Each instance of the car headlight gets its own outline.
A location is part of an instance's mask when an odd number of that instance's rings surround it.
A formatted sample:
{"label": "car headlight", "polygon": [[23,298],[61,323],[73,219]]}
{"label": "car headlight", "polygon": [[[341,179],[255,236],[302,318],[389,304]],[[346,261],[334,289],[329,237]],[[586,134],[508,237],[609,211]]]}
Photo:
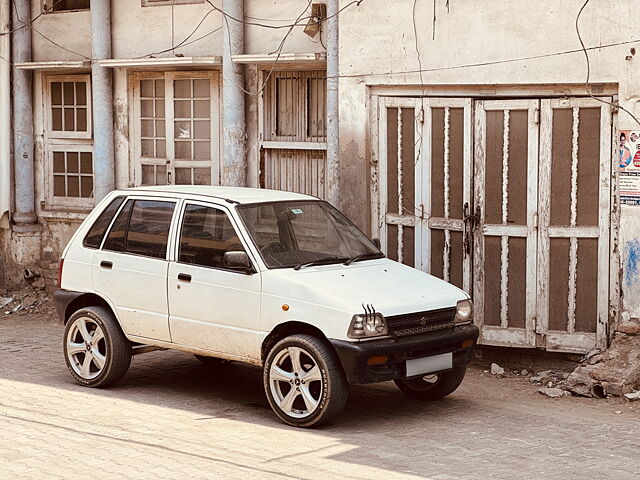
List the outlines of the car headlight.
{"label": "car headlight", "polygon": [[471,323],[473,316],[473,305],[470,299],[465,299],[457,302],[456,307],[455,324],[458,325],[462,324]]}
{"label": "car headlight", "polygon": [[388,335],[388,329],[384,316],[380,313],[373,312],[375,313],[357,314],[352,317],[351,323],[347,334],[349,338],[362,338]]}

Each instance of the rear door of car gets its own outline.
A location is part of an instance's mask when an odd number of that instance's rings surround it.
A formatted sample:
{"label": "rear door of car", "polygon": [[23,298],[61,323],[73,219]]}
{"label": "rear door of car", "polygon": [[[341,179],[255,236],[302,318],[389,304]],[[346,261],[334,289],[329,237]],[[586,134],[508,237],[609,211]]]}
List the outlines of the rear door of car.
{"label": "rear door of car", "polygon": [[223,206],[205,202],[185,201],[178,229],[178,237],[175,248],[175,260],[169,263],[168,283],[169,321],[173,343],[221,354],[226,357],[260,359],[260,312],[261,274],[254,269],[253,273],[227,268],[222,260],[226,251],[246,251],[253,265],[257,265],[231,213]]}
{"label": "rear door of car", "polygon": [[167,280],[169,241],[178,200],[174,198],[144,197],[130,197],[124,202],[112,223],[99,251],[94,254],[93,269],[93,282],[95,291],[106,295],[112,303],[124,332],[129,335],[171,342],[168,318]]}

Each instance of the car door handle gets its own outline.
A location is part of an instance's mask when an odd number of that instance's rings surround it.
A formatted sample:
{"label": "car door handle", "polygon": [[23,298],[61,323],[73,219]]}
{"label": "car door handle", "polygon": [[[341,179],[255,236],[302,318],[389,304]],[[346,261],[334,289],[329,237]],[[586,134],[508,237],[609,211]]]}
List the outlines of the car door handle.
{"label": "car door handle", "polygon": [[106,269],[112,269],[113,265],[114,264],[110,261],[106,261],[104,260],[100,262],[100,266]]}
{"label": "car door handle", "polygon": [[179,272],[177,279],[189,283],[189,281],[190,283],[192,278],[190,274],[180,273]]}

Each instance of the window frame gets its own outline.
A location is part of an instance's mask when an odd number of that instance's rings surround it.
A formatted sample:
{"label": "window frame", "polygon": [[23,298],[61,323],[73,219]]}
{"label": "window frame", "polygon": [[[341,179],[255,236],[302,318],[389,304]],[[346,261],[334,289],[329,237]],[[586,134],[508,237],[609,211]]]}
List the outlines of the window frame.
{"label": "window frame", "polygon": [[88,8],[66,9],[62,10],[53,10],[53,4],[51,8],[47,8],[47,3],[55,4],[55,0],[42,0],[41,5],[41,14],[51,14],[71,12],[79,12],[86,11],[90,10],[90,7]]}
{"label": "window frame", "polygon": [[194,4],[201,4],[205,2],[205,0],[141,0],[141,6],[144,7],[167,6],[175,5]]}
{"label": "window frame", "polygon": [[[173,258],[173,253],[175,249],[177,222],[181,218],[179,214],[182,210],[183,200],[176,197],[153,196],[141,195],[131,195],[126,197],[113,217],[104,236],[100,245],[99,250],[113,254],[126,255],[153,260],[168,262]],[[164,258],[152,257],[146,255],[142,255],[124,251],[116,251],[104,249],[104,244],[111,231],[116,220],[122,210],[130,200],[134,202],[139,200],[148,201],[161,201],[175,204],[169,228],[167,243],[167,247]]]}
{"label": "window frame", "polygon": [[[79,139],[92,140],[92,99],[91,78],[91,74],[73,74],[71,75],[46,75],[45,80],[45,137],[47,140],[58,139]],[[86,86],[87,110],[87,127],[86,131],[53,131],[52,105],[52,83],[57,82],[78,82],[83,80]]]}
{"label": "window frame", "polygon": [[[204,71],[172,71],[134,72],[129,76],[130,126],[130,137],[132,145],[130,147],[130,171],[135,186],[142,186],[142,165],[166,166],[167,185],[175,185],[175,168],[205,168],[209,166],[211,170],[211,185],[220,185],[220,163],[222,143],[222,135],[220,117],[220,77],[218,69]],[[211,160],[176,160],[175,153],[174,123],[175,122],[173,81],[183,79],[208,79],[210,83],[210,121],[211,137],[210,142]],[[142,157],[141,134],[141,80],[161,80],[165,82],[165,94],[164,98],[165,106],[165,158]]]}
{"label": "window frame", "polygon": [[204,201],[190,200],[184,200],[181,206],[176,228],[174,246],[172,254],[173,261],[177,264],[184,265],[191,267],[227,272],[245,275],[250,274],[245,271],[196,264],[179,261],[180,245],[186,210],[189,205],[197,205],[215,209],[224,213],[230,221],[232,227],[236,233],[249,259],[254,273],[259,273],[258,263],[257,263],[252,250],[252,245],[247,239],[240,225],[245,226],[239,223],[231,211],[223,205]]}
{"label": "window frame", "polygon": [[[127,196],[119,194],[114,196],[104,208],[100,211],[84,234],[82,241],[82,246],[87,249],[94,250],[99,250],[105,238],[108,233],[113,222],[123,204],[127,202]],[[96,247],[91,246],[87,244],[87,238],[95,225],[101,217],[112,204],[119,199],[122,199],[121,203],[118,206],[107,224],[100,241]]]}
{"label": "window frame", "polygon": [[84,209],[91,209],[95,204],[95,195],[88,197],[67,197],[55,196],[54,191],[54,167],[53,163],[54,155],[54,151],[75,152],[87,152],[92,154],[92,165],[93,191],[95,194],[95,165],[93,157],[93,144],[87,144],[53,143],[47,143],[45,149],[45,159],[47,175],[45,183],[45,193],[47,201],[47,205],[63,207],[76,207]]}

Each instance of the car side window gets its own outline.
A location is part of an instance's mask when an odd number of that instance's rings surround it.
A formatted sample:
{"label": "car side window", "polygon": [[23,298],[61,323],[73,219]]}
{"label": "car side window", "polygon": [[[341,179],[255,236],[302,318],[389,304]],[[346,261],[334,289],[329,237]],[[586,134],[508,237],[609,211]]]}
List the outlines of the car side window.
{"label": "car side window", "polygon": [[240,239],[227,215],[224,211],[214,208],[198,205],[190,204],[186,207],[181,229],[178,260],[180,262],[207,267],[224,268],[224,253],[230,251],[245,251]]}
{"label": "car side window", "polygon": [[105,241],[103,249],[129,253],[156,258],[165,259],[169,232],[172,217],[175,206],[175,202],[148,200],[129,200],[119,213]]}
{"label": "car side window", "polygon": [[133,204],[133,200],[128,200],[124,207],[121,209],[112,226],[103,245],[103,249],[118,252],[123,252],[125,244],[128,224],[132,206]]}
{"label": "car side window", "polygon": [[130,217],[124,252],[164,259],[166,254],[169,231],[175,205],[174,202],[142,200],[135,200]]}
{"label": "car side window", "polygon": [[120,206],[124,200],[124,196],[119,196],[114,198],[98,217],[91,227],[83,240],[83,244],[85,247],[97,249],[100,245],[110,223]]}

